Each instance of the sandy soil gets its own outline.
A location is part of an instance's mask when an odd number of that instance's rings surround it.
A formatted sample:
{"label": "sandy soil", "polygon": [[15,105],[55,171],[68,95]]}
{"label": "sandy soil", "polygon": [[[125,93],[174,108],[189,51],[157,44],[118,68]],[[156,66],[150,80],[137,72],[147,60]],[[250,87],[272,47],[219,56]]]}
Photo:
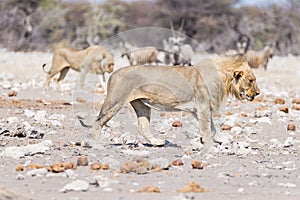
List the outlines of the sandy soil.
{"label": "sandy soil", "polygon": [[[291,102],[300,97],[300,58],[292,56],[284,57],[273,57],[269,63],[267,72],[261,69],[254,70],[262,93],[257,100],[252,102],[229,100],[223,116],[214,116],[217,124],[225,123],[230,130],[221,131],[233,136],[233,143],[217,145],[214,152],[204,157],[191,148],[191,142],[197,133],[197,122],[189,113],[152,113],[152,125],[158,137],[166,139],[166,147],[151,147],[138,135],[135,116],[131,107],[124,108],[112,119],[101,138],[103,142],[92,147],[79,145],[81,141],[93,143],[88,130],[81,127],[75,117],[79,113],[88,114],[87,120],[91,121],[105,98],[94,86],[97,80],[94,76],[90,76],[89,81],[91,86],[86,88],[87,94],[72,90],[77,76],[76,72],[70,72],[63,84],[65,91],[61,92],[56,83],[52,81],[50,90],[46,93],[42,90],[46,75],[40,70],[43,63],[51,64],[51,54],[38,52],[30,53],[18,53],[1,50],[0,65],[0,157],[0,199],[165,199],[300,199],[300,175],[299,171],[300,161],[300,116],[299,105]],[[75,164],[83,156],[87,156],[88,166],[79,166],[75,169],[63,169],[53,172],[52,164],[71,162]],[[176,191],[193,181],[200,185],[206,192],[184,193]],[[109,164],[109,170],[90,170],[92,163]],[[157,193],[137,192],[147,186],[156,186]],[[201,161],[201,169],[193,169],[192,162]],[[171,127],[174,121],[182,121],[183,127]],[[176,167],[170,163],[179,159],[184,164]],[[287,131],[288,124],[294,124],[296,131]],[[284,100],[284,104],[274,104],[276,97]],[[29,164],[41,164],[45,168],[37,169],[37,165]],[[74,183],[68,190],[68,183]]]}

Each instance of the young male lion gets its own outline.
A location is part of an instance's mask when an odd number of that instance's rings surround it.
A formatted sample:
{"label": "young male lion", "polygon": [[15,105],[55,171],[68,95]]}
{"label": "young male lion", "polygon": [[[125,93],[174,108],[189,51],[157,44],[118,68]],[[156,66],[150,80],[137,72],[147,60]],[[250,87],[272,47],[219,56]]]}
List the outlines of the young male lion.
{"label": "young male lion", "polygon": [[100,84],[103,90],[105,90],[105,79],[104,72],[111,73],[114,69],[114,57],[112,53],[108,50],[102,47],[98,46],[92,46],[82,50],[76,50],[68,48],[62,48],[55,51],[53,55],[52,66],[50,70],[46,72],[44,68],[46,64],[42,66],[43,69],[47,74],[47,77],[45,85],[44,90],[48,90],[50,82],[50,79],[58,73],[61,73],[57,81],[60,85],[70,68],[76,71],[82,71],[80,78],[80,86],[82,89],[85,78],[87,72],[95,73],[101,75]]}
{"label": "young male lion", "polygon": [[111,76],[108,82],[108,93],[103,105],[97,118],[93,125],[94,132],[97,139],[102,127],[128,102],[132,105],[138,118],[138,129],[140,134],[152,145],[164,145],[164,141],[153,136],[150,127],[150,122],[151,108],[166,111],[186,111],[190,112],[199,120],[202,137],[202,143],[208,147],[221,136],[216,131],[212,117],[212,111],[217,110],[228,95],[232,95],[239,99],[245,99],[252,101],[260,92],[256,83],[256,79],[248,63],[244,57],[240,56],[223,56],[201,61],[194,67],[186,66],[175,67],[169,66],[131,66],[122,68],[114,72]]}

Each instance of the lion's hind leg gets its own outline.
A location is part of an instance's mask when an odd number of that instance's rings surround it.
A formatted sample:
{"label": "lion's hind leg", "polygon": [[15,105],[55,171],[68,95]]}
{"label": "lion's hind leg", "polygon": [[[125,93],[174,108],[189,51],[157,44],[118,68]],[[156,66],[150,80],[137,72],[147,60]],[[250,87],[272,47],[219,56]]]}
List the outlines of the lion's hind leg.
{"label": "lion's hind leg", "polygon": [[60,87],[61,91],[63,91],[62,84],[62,82],[66,76],[66,75],[70,68],[68,67],[64,68],[60,71],[60,73],[59,77],[57,81]]}
{"label": "lion's hind leg", "polygon": [[163,146],[165,143],[165,141],[154,137],[150,128],[150,124],[151,108],[145,105],[141,100],[137,99],[130,102],[134,109],[138,118],[138,130],[141,135],[151,144],[155,146]]}

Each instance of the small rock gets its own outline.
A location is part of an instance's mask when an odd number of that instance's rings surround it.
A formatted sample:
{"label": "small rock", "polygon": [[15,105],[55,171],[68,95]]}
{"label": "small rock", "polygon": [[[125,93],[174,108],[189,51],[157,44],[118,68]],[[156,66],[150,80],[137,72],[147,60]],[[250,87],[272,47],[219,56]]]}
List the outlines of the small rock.
{"label": "small rock", "polygon": [[161,192],[160,189],[156,186],[147,186],[143,188],[137,191],[137,192],[142,193],[160,193]]}
{"label": "small rock", "polygon": [[293,124],[288,124],[287,126],[287,130],[290,131],[295,131],[296,130],[296,126]]}
{"label": "small rock", "polygon": [[76,170],[77,169],[77,165],[72,162],[68,162],[63,165],[63,166],[65,170],[71,169],[72,170]]}
{"label": "small rock", "polygon": [[285,104],[285,100],[282,98],[276,98],[274,101],[275,104]]}
{"label": "small rock", "polygon": [[205,165],[205,164],[198,160],[194,160],[191,165],[192,165],[192,168],[195,169],[203,169]]}
{"label": "small rock", "polygon": [[8,82],[3,82],[2,84],[2,88],[5,89],[9,89],[13,86]]}
{"label": "small rock", "polygon": [[177,159],[173,161],[172,164],[174,166],[183,166],[184,164],[182,160],[181,159]]}
{"label": "small rock", "polygon": [[75,175],[74,170],[68,169],[66,170],[65,171],[65,172],[68,178],[69,177],[73,177]]}
{"label": "small rock", "polygon": [[243,131],[243,129],[242,128],[238,126],[235,126],[231,128],[231,133],[238,135],[242,133]]}
{"label": "small rock", "polygon": [[26,173],[27,176],[43,176],[47,174],[48,170],[45,168],[41,168],[39,169],[35,169],[31,170]]}
{"label": "small rock", "polygon": [[45,140],[41,142],[36,144],[31,144],[24,146],[11,146],[4,149],[0,154],[0,156],[8,157],[12,157],[13,159],[17,159],[21,157],[34,155],[38,153],[40,154],[45,153],[45,152],[50,150],[50,148],[53,144],[51,140]]}
{"label": "small rock", "polygon": [[280,106],[279,111],[285,112],[283,113],[288,113],[289,112],[288,107],[281,107]]}
{"label": "small rock", "polygon": [[24,111],[24,115],[29,118],[33,117],[36,113],[35,112],[28,109],[25,109]]}
{"label": "small rock", "polygon": [[87,156],[80,156],[77,160],[77,165],[80,166],[87,166],[88,164],[88,160]]}
{"label": "small rock", "polygon": [[12,131],[11,136],[14,137],[26,137],[26,134],[25,129],[23,125],[19,125]]}
{"label": "small rock", "polygon": [[16,178],[16,180],[25,180],[25,176],[21,174],[18,174]]}
{"label": "small rock", "polygon": [[12,90],[8,92],[8,97],[12,97],[17,96],[17,91],[13,90]]}
{"label": "small rock", "polygon": [[292,100],[292,103],[295,104],[300,104],[300,98],[296,98]]}
{"label": "small rock", "polygon": [[128,161],[123,163],[120,168],[120,172],[123,173],[127,173],[134,172],[138,174],[145,174],[152,171],[156,171],[161,169],[161,167],[155,164],[150,164],[146,159],[140,158],[138,158],[132,161]]}
{"label": "small rock", "polygon": [[19,120],[17,117],[8,117],[10,118],[6,118],[8,119],[6,120],[8,124],[16,123],[20,121]]}
{"label": "small rock", "polygon": [[289,137],[284,141],[283,146],[287,148],[288,147],[289,147],[293,146],[294,138],[293,137]]}
{"label": "small rock", "polygon": [[44,135],[44,133],[39,132],[36,130],[31,130],[30,134],[29,134],[28,138],[33,139],[42,139]]}
{"label": "small rock", "polygon": [[253,134],[257,134],[258,132],[258,130],[257,129],[253,127],[247,127],[249,126],[245,127],[243,131],[248,135]]}
{"label": "small rock", "polygon": [[294,104],[292,106],[293,111],[294,110],[295,110],[299,111],[300,109],[300,107],[298,105]]}
{"label": "small rock", "polygon": [[89,187],[89,183],[87,181],[81,180],[77,180],[75,181],[74,181],[64,186],[60,191],[62,192],[77,191],[87,191]]}
{"label": "small rock", "polygon": [[172,123],[172,126],[175,127],[182,127],[183,123],[182,125],[182,122],[178,121],[176,121]]}
{"label": "small rock", "polygon": [[64,164],[62,163],[55,163],[57,164],[52,164],[49,166],[48,166],[47,170],[48,168],[48,171],[56,173],[64,172],[65,170]]}
{"label": "small rock", "polygon": [[292,183],[278,183],[278,185],[283,187],[290,188],[296,187],[296,184]]}
{"label": "small rock", "polygon": [[19,165],[16,167],[16,171],[24,171],[24,166],[23,165]]}
{"label": "small rock", "polygon": [[109,169],[109,165],[107,164],[101,165],[103,164],[97,163],[93,163],[92,165],[91,163],[90,169],[93,170],[108,170]]}
{"label": "small rock", "polygon": [[45,168],[45,166],[37,164],[30,164],[26,166],[26,169],[32,170],[30,169],[36,169]]}
{"label": "small rock", "polygon": [[46,121],[46,111],[44,110],[39,110],[39,112],[38,110],[34,116],[34,120],[38,122],[42,122]]}
{"label": "small rock", "polygon": [[189,183],[185,186],[182,188],[177,190],[177,192],[185,193],[189,192],[187,193],[194,192],[207,192],[209,191],[201,187],[198,183],[194,182],[191,182]]}
{"label": "small rock", "polygon": [[222,125],[221,128],[223,130],[231,130],[233,128],[231,126],[227,125]]}
{"label": "small rock", "polygon": [[82,103],[86,103],[86,100],[82,98],[78,97],[76,99],[77,102]]}
{"label": "small rock", "polygon": [[272,115],[272,111],[268,109],[264,109],[260,110],[256,110],[254,116],[257,117],[268,117]]}

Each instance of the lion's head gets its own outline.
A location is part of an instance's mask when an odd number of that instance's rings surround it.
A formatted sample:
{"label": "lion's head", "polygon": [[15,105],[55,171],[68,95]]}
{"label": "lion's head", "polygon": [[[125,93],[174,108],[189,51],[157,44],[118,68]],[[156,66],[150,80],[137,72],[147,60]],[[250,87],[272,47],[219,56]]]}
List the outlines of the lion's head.
{"label": "lion's head", "polygon": [[241,100],[244,99],[251,101],[253,100],[255,96],[259,95],[260,91],[256,82],[256,78],[247,62],[243,62],[243,64],[234,71],[233,72],[233,78],[231,88],[231,93],[237,98]]}
{"label": "lion's head", "polygon": [[106,56],[105,54],[103,59],[102,64],[106,72],[109,73],[113,72],[114,68],[114,58],[113,54],[109,53]]}

